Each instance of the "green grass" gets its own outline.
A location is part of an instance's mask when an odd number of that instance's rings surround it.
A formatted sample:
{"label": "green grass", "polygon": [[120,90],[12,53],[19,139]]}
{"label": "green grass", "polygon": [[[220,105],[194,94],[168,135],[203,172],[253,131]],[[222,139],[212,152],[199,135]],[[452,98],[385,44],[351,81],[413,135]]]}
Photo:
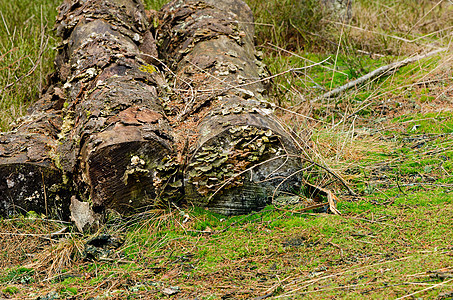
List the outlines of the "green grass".
{"label": "green grass", "polygon": [[148,9],[159,10],[162,6],[168,2],[169,1],[163,0],[145,0],[143,1],[146,9]]}
{"label": "green grass", "polygon": [[451,134],[453,131],[453,113],[446,111],[448,112],[441,112],[422,114],[408,115],[395,118],[394,122],[397,123],[399,122],[408,124],[406,129],[408,134],[413,135],[419,135],[424,133],[433,135],[446,134]]}
{"label": "green grass", "polygon": [[1,291],[5,294],[9,294],[12,295],[18,293],[19,289],[17,287],[11,286],[12,287],[7,287]]}
{"label": "green grass", "polygon": [[[452,241],[451,223],[453,200],[447,197],[440,198],[434,203],[431,198],[440,195],[434,190],[401,197],[392,204],[382,205],[370,198],[352,202],[342,202],[339,206],[345,216],[323,215],[299,213],[290,206],[283,211],[270,206],[257,214],[220,219],[217,215],[196,209],[185,211],[191,219],[182,225],[185,218],[177,211],[171,214],[166,213],[157,218],[144,220],[129,228],[127,241],[120,251],[133,245],[140,248],[139,252],[127,254],[126,258],[136,262],[118,265],[113,263],[87,262],[69,271],[76,276],[49,285],[63,295],[76,294],[83,298],[112,292],[121,295],[128,293],[136,296],[160,298],[163,287],[177,286],[181,289],[178,297],[185,298],[195,294],[201,298],[219,299],[231,293],[246,298],[264,296],[268,290],[276,296],[294,296],[298,299],[305,295],[310,295],[316,299],[325,299],[333,296],[352,298],[370,297],[375,298],[387,297],[394,298],[443,282],[436,274],[435,270],[451,267]],[[448,289],[449,285],[419,294],[424,297],[433,297]],[[20,289],[26,291],[32,288],[32,284],[23,284]],[[199,230],[207,227],[211,228],[210,233]],[[113,282],[122,283],[111,286]]]}
{"label": "green grass", "polygon": [[325,43],[320,42],[313,33],[327,33],[325,29],[327,25],[323,18],[329,13],[321,6],[317,0],[300,1],[294,0],[287,0],[281,1],[273,0],[269,1],[249,0],[247,2],[255,14],[256,29],[256,33],[258,40],[258,44],[264,44],[269,42],[277,46],[288,48],[292,50],[299,50],[303,48],[313,48],[318,47]]}
{"label": "green grass", "polygon": [[[357,195],[351,196],[333,175],[320,168],[313,168],[305,173],[307,180],[333,191],[340,201],[337,205],[343,216],[313,212],[300,212],[301,205],[281,207],[269,206],[262,211],[243,216],[226,217],[193,207],[151,212],[131,220],[110,219],[101,232],[124,237],[125,243],[114,250],[107,261],[92,261],[83,259],[84,243],[93,237],[77,235],[72,225],[47,221],[32,213],[14,220],[0,220],[0,233],[15,233],[6,239],[0,235],[0,297],[35,298],[51,293],[68,298],[86,299],[97,296],[113,299],[159,299],[165,297],[164,290],[171,287],[179,291],[173,298],[226,299],[249,299],[268,295],[270,299],[333,298],[358,299],[393,299],[415,293],[414,298],[432,299],[453,289],[453,281],[448,281],[453,271],[453,232],[450,227],[453,216],[453,116],[451,109],[452,66],[449,52],[404,67],[393,74],[372,81],[337,98],[313,103],[309,101],[331,88],[338,87],[379,67],[426,50],[428,44],[447,46],[453,6],[433,1],[389,1],[357,0],[353,11],[358,12],[348,26],[338,26],[324,10],[311,6],[301,6],[305,1],[262,1],[248,0],[256,15],[257,42],[272,75],[294,68],[301,68],[329,58],[324,64],[274,78],[272,95],[280,106],[299,112],[280,115],[294,131],[307,139],[306,151],[311,158],[341,176]],[[11,122],[24,113],[26,106],[38,96],[46,74],[52,70],[53,47],[57,44],[51,29],[59,1],[42,0],[31,3],[21,0],[1,2],[0,39],[0,88],[15,81],[30,70],[37,60],[36,70],[0,94],[0,128],[6,131]],[[41,235],[67,227],[69,233],[65,239],[45,240]],[[145,1],[148,8],[157,9],[166,1]],[[43,49],[41,40],[42,34],[49,42]],[[40,50],[45,50],[39,61]]]}
{"label": "green grass", "polygon": [[41,89],[45,83],[46,75],[53,69],[54,48],[57,44],[52,31],[56,15],[56,7],[60,1],[54,0],[44,0],[32,1],[18,0],[16,1],[1,1],[0,6],[0,89],[0,130],[7,130],[12,122],[25,113],[27,106],[39,97]]}
{"label": "green grass", "polygon": [[2,282],[17,283],[28,283],[33,282],[33,278],[32,277],[34,274],[34,270],[30,268],[22,267],[15,267],[17,268],[12,268],[8,273],[4,275],[1,279]]}
{"label": "green grass", "polygon": [[[60,282],[48,283],[49,289],[57,290],[62,295],[76,294],[83,298],[109,293],[159,298],[164,287],[177,286],[181,289],[178,297],[184,298],[195,294],[200,298],[218,299],[231,293],[246,298],[264,296],[268,290],[276,296],[294,296],[298,298],[308,294],[317,299],[324,299],[332,296],[354,298],[369,296],[375,298],[387,297],[394,298],[418,291],[423,287],[442,283],[441,279],[430,276],[438,269],[451,267],[452,237],[450,228],[453,209],[453,200],[446,195],[442,197],[437,190],[402,195],[391,204],[384,205],[374,200],[374,195],[362,200],[350,202],[340,202],[339,207],[345,216],[298,213],[296,207],[287,207],[284,211],[271,206],[255,214],[227,218],[198,209],[155,215],[150,219],[144,219],[128,227],[126,243],[117,252],[126,252],[126,259],[136,262],[122,264],[95,262],[87,262],[69,269],[73,277],[69,277]],[[421,293],[422,297],[435,297],[449,286]],[[22,283],[20,292],[25,294],[33,289],[33,283]],[[113,226],[109,231],[113,234],[120,233]]]}

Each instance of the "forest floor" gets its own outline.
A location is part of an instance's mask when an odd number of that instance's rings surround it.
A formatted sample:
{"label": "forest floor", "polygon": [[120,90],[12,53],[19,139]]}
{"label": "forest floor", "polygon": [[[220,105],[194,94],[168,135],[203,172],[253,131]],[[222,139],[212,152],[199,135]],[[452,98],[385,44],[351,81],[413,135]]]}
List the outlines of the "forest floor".
{"label": "forest floor", "polygon": [[[284,206],[270,205],[261,211],[242,216],[227,217],[194,207],[176,207],[151,211],[125,219],[113,216],[97,233],[82,235],[69,223],[47,219],[32,212],[15,219],[0,219],[0,299],[293,299],[453,299],[453,96],[452,5],[444,1],[444,11],[437,13],[437,2],[421,1],[428,7],[408,24],[411,30],[420,27],[420,32],[412,36],[392,17],[394,30],[364,27],[364,17],[391,16],[393,1],[372,1],[383,5],[369,8],[371,1],[356,1],[355,14],[360,9],[369,13],[354,17],[350,25],[341,27],[336,49],[284,49],[275,41],[266,42],[259,47],[272,74],[283,74],[274,79],[273,97],[277,112],[290,130],[301,138],[305,155],[326,168],[305,171],[307,181],[332,191],[338,199],[337,207],[341,215],[304,210],[303,200],[310,196],[300,191],[298,201]],[[442,48],[446,51],[413,63],[347,91],[338,97],[313,101],[325,92],[392,62]],[[288,71],[328,59],[326,63],[298,71]],[[443,26],[431,28],[434,20]],[[337,178],[342,178],[353,194]]]}

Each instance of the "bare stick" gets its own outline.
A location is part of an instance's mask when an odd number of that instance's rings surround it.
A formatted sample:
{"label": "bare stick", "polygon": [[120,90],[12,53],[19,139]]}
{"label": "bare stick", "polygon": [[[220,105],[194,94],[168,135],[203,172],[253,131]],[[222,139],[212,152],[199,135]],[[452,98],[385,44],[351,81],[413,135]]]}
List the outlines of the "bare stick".
{"label": "bare stick", "polygon": [[381,67],[355,80],[351,81],[344,85],[334,89],[312,100],[314,102],[321,100],[325,98],[329,98],[334,97],[349,89],[357,86],[362,84],[367,81],[380,76],[386,75],[391,72],[393,72],[402,67],[406,65],[437,54],[449,50],[446,48],[442,48],[437,50],[429,52],[429,53],[408,58],[401,61],[395,62]]}
{"label": "bare stick", "polygon": [[452,281],[453,281],[453,279],[451,279],[446,281],[445,281],[435,285],[429,287],[404,296],[402,297],[397,298],[396,300],[400,299],[404,299],[410,297],[411,297],[422,292],[424,292],[431,289],[444,285]]}

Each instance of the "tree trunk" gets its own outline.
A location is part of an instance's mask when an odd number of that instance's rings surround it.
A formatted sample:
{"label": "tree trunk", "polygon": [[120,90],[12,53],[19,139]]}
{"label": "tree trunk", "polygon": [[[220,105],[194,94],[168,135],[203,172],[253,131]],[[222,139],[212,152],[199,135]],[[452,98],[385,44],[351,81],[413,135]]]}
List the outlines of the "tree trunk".
{"label": "tree trunk", "polygon": [[[102,1],[77,1],[61,5],[58,21],[58,30],[63,38],[63,48],[59,60],[64,62],[59,68],[69,70],[67,77],[63,78],[68,96],[64,111],[62,130],[57,151],[59,153],[58,162],[64,172],[72,175],[79,191],[88,190],[81,197],[92,202],[94,209],[112,208],[121,213],[126,214],[134,213],[139,208],[158,205],[161,198],[177,198],[182,182],[176,178],[178,164],[174,161],[173,140],[159,97],[164,97],[165,80],[156,67],[145,62],[146,56],[140,55],[139,45],[144,44],[143,37],[150,38],[146,33],[148,26],[143,7],[139,2],[124,0],[104,0]],[[153,44],[153,40],[148,40],[147,44]],[[142,49],[145,53],[149,49]]]}
{"label": "tree trunk", "polygon": [[190,158],[185,170],[185,196],[187,201],[199,206],[205,206],[213,211],[224,214],[241,214],[260,209],[272,201],[273,197],[286,193],[297,192],[300,188],[300,175],[296,174],[301,165],[297,148],[293,139],[275,119],[272,113],[271,104],[266,100],[265,87],[267,73],[258,53],[254,47],[254,38],[253,16],[249,7],[241,0],[216,1],[212,0],[199,1],[185,0],[174,0],[162,8],[160,51],[175,74],[176,94],[173,98],[172,107],[180,109],[173,116],[176,121],[185,121],[178,129],[190,138],[191,145]]}
{"label": "tree trunk", "polygon": [[[15,206],[66,218],[70,200],[77,204],[77,198],[90,203],[95,213],[111,208],[123,214],[131,214],[150,206],[157,206],[180,200],[184,188],[187,202],[227,215],[247,213],[262,208],[277,196],[300,191],[301,162],[297,142],[272,115],[272,106],[266,99],[267,73],[253,42],[254,31],[252,11],[240,0],[215,1],[175,0],[162,8],[159,43],[164,65],[157,57],[156,44],[150,31],[143,7],[137,0],[66,0],[60,7],[56,27],[63,41],[56,59],[56,71],[51,78],[52,85],[45,96],[34,105],[27,119],[16,130],[0,136],[0,214],[9,214]],[[168,72],[166,76],[172,80],[172,89],[154,63]]]}
{"label": "tree trunk", "polygon": [[11,132],[0,134],[0,215],[7,216],[33,211],[50,216],[64,219],[68,218],[68,194],[69,190],[64,181],[61,172],[53,163],[52,156],[56,147],[56,136],[61,125],[61,118],[57,111],[49,111],[45,113],[37,113],[27,116],[23,123]]}
{"label": "tree trunk", "polygon": [[[24,211],[34,210],[55,217],[67,218],[71,194],[90,201],[95,212],[110,208],[129,215],[146,206],[161,205],[160,199],[178,199],[183,181],[177,178],[179,165],[175,161],[170,129],[158,97],[165,97],[166,84],[164,78],[152,63],[151,56],[157,57],[155,41],[149,31],[143,7],[139,2],[128,0],[76,1],[64,1],[60,7],[56,27],[63,41],[55,62],[57,70],[50,79],[60,87],[50,89],[54,92],[39,100],[25,122],[15,131],[0,136],[0,215],[10,215],[15,207],[20,207]],[[64,200],[60,195],[60,189],[64,189]]]}

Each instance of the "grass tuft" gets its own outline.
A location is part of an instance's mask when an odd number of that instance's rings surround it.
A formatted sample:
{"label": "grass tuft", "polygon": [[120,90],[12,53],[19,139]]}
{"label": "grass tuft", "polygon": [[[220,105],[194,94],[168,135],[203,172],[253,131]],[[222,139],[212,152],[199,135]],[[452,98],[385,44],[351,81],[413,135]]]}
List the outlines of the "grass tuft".
{"label": "grass tuft", "polygon": [[56,14],[56,8],[60,1],[54,0],[44,0],[32,1],[18,0],[16,1],[1,1],[0,6],[0,130],[7,130],[10,124],[25,113],[27,106],[38,98],[46,79],[47,74],[52,71],[53,67],[54,50],[57,43],[54,37],[52,30]]}

